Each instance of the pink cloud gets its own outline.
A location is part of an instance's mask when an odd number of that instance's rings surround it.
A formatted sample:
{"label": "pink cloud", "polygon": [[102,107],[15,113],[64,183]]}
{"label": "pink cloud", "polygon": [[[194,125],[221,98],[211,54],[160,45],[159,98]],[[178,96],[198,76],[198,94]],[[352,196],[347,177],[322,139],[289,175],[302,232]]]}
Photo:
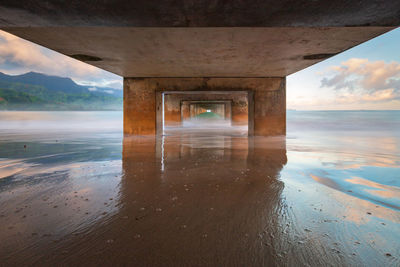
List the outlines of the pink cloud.
{"label": "pink cloud", "polygon": [[384,61],[371,61],[367,59],[352,58],[336,66],[331,67],[331,73],[330,77],[325,77],[321,82],[321,87],[326,87],[335,89],[337,93],[337,102],[342,103],[373,102],[386,101],[398,99],[400,98],[400,63],[396,62],[387,63]]}
{"label": "pink cloud", "polygon": [[39,72],[51,75],[55,75],[65,77],[69,77],[77,81],[83,81],[94,85],[112,83],[113,87],[117,86],[116,83],[122,80],[119,76],[110,73],[90,65],[53,51],[30,42],[8,33],[0,30],[0,71],[10,74],[19,74],[31,71]]}
{"label": "pink cloud", "polygon": [[396,98],[395,90],[392,88],[390,89],[388,89],[377,91],[371,94],[367,94],[362,96],[362,100],[367,101],[376,101],[391,100]]}

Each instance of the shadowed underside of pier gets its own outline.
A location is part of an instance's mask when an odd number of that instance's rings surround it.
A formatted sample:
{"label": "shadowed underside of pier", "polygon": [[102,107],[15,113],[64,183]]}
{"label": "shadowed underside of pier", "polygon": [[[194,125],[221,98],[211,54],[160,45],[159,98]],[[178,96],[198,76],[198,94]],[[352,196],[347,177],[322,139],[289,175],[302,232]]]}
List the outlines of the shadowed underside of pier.
{"label": "shadowed underside of pier", "polygon": [[332,1],[287,0],[277,1],[266,0],[262,1],[205,1],[191,1],[187,0],[171,1],[147,1],[108,0],[94,3],[90,1],[42,1],[22,0],[20,1],[1,1],[0,6],[0,28],[26,39],[125,77],[284,77],[381,34],[400,25],[400,2],[371,0],[357,1],[336,0]]}
{"label": "shadowed underside of pier", "polygon": [[285,77],[384,33],[400,25],[400,1],[367,0],[357,1],[335,0],[331,1],[289,0],[230,1],[214,0],[191,1],[187,0],[169,1],[149,1],[107,0],[94,3],[90,1],[44,1],[23,0],[19,1],[1,1],[0,6],[0,28],[25,39],[124,77],[124,131],[128,134],[156,134],[158,122],[157,91],[179,91],[188,90],[213,91],[236,90],[249,92],[249,125],[254,126],[254,134],[259,135],[285,134],[286,116]]}

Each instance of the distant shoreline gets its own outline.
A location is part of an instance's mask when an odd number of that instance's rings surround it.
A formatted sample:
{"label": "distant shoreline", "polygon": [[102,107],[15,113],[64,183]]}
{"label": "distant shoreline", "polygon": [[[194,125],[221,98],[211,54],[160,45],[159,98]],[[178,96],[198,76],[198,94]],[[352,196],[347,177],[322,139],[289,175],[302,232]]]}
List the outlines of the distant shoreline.
{"label": "distant shoreline", "polygon": [[400,111],[400,109],[384,109],[380,110],[376,109],[370,109],[354,110],[300,110],[288,109],[285,111],[290,112],[302,112],[306,111],[308,112],[312,111],[319,112],[323,111],[326,112],[335,112],[340,111],[353,112],[357,111],[360,112],[367,111],[365,112],[376,111]]}
{"label": "distant shoreline", "polygon": [[38,112],[58,112],[56,111],[69,112],[77,111],[81,112],[88,111],[94,112],[105,111],[123,111],[123,109],[53,109],[55,110],[51,109],[0,109],[0,112],[8,112],[15,111]]}

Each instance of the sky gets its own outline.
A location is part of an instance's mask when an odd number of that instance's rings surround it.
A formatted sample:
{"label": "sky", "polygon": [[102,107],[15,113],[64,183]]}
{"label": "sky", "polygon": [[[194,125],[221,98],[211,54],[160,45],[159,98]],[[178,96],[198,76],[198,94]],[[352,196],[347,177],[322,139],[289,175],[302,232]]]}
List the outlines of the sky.
{"label": "sky", "polygon": [[109,87],[117,89],[122,89],[122,77],[100,69],[41,46],[25,40],[0,30],[0,72],[7,74],[14,75],[21,74],[32,71],[52,75],[64,77],[69,77],[79,84],[105,87]]}
{"label": "sky", "polygon": [[[400,109],[400,27],[378,37],[321,62],[287,77],[287,108],[299,110],[337,110]],[[81,62],[7,33],[0,30],[0,72],[13,75],[25,73],[31,71],[71,78],[79,84],[122,89],[122,77]]]}
{"label": "sky", "polygon": [[387,33],[339,54],[287,77],[287,108],[301,110],[379,110],[400,109],[400,27]]}

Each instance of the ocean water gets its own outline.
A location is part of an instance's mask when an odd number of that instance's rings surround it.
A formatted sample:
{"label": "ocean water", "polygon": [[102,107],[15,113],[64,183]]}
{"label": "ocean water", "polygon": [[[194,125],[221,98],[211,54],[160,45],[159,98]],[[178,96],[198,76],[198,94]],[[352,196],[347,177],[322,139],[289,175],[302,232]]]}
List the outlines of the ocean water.
{"label": "ocean water", "polygon": [[[289,111],[287,122],[288,130],[287,135],[288,155],[293,158],[291,166],[295,167],[299,163],[299,168],[314,180],[331,188],[374,203],[397,210],[400,208],[400,111]],[[309,154],[315,158],[305,161]]]}
{"label": "ocean water", "polygon": [[214,126],[206,130],[174,129],[163,137],[122,137],[122,112],[17,112],[0,112],[0,226],[0,257],[5,264],[126,264],[134,262],[139,265],[235,265],[254,266],[277,265],[300,266],[342,265],[367,266],[399,266],[400,260],[400,111],[287,111],[287,137],[246,137],[242,130],[230,132],[229,125],[218,130]]}

